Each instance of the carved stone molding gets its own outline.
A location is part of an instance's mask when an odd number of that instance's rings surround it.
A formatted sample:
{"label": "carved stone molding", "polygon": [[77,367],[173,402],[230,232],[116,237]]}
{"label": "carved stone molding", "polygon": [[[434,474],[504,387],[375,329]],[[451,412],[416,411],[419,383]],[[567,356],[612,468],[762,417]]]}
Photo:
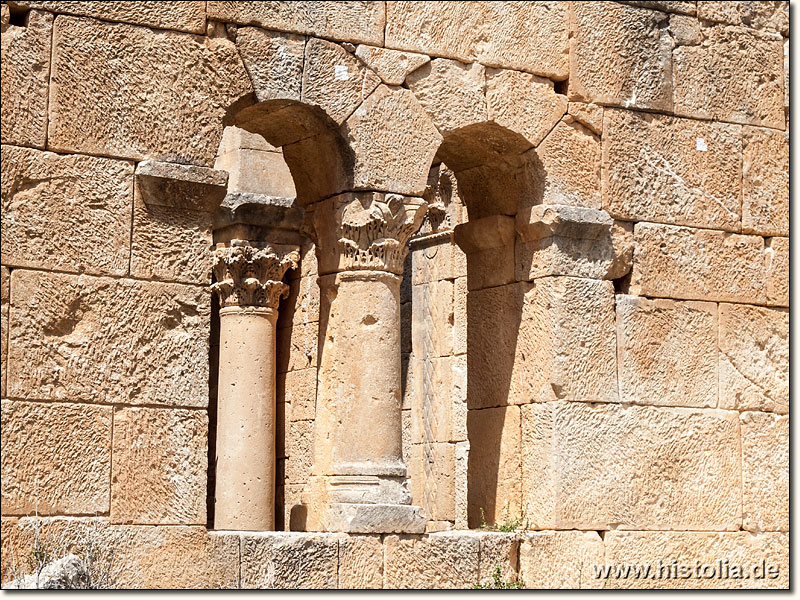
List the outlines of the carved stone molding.
{"label": "carved stone molding", "polygon": [[219,295],[221,307],[236,306],[257,306],[277,309],[281,297],[288,296],[289,286],[281,280],[289,268],[296,268],[299,260],[299,248],[295,246],[256,244],[242,240],[233,240],[227,245],[218,243],[214,258],[214,271],[217,282],[212,285],[212,291]]}

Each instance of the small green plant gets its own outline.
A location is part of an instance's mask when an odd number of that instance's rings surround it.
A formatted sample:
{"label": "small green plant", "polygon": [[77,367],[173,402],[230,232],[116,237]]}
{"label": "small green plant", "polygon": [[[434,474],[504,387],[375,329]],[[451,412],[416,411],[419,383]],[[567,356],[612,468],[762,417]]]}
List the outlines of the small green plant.
{"label": "small green plant", "polygon": [[523,508],[521,515],[516,517],[511,517],[508,505],[506,505],[502,522],[489,525],[486,521],[484,508],[479,508],[481,519],[481,523],[480,528],[483,530],[504,532],[507,533],[513,532],[519,529],[528,529],[530,524],[527,515],[527,507]]}
{"label": "small green plant", "polygon": [[524,589],[525,587],[524,581],[520,578],[510,581],[503,581],[502,571],[500,566],[496,566],[493,575],[493,583],[490,585],[477,584],[474,589]]}

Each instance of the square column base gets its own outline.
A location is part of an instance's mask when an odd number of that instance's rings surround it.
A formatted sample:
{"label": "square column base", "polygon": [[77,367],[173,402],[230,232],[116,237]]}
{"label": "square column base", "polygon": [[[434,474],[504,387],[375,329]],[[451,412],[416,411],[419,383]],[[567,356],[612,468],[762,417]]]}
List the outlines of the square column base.
{"label": "square column base", "polygon": [[366,504],[332,503],[322,507],[316,507],[316,511],[305,505],[296,505],[291,511],[291,527],[294,531],[296,527],[305,531],[315,531],[357,533],[425,533],[427,520],[421,513],[421,507],[403,504]]}

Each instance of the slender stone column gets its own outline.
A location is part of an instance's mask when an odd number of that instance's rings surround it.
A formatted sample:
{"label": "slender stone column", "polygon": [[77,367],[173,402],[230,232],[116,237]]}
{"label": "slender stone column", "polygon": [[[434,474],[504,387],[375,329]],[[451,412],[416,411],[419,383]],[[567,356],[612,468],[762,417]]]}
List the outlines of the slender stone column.
{"label": "slender stone column", "polygon": [[314,444],[314,461],[310,481],[304,493],[302,509],[306,530],[361,532],[423,532],[426,522],[412,502],[405,483],[406,471],[402,456],[400,308],[400,281],[409,238],[419,226],[426,208],[422,199],[372,192],[340,194],[306,209],[306,217],[317,246],[321,292],[320,357]]}
{"label": "slender stone column", "polygon": [[256,244],[234,239],[229,245],[218,244],[215,254],[215,273],[217,281],[212,287],[220,299],[220,343],[216,453],[215,528],[233,530],[274,530],[276,457],[275,448],[276,408],[276,324],[280,298],[288,294],[289,286],[281,281],[287,269],[296,267],[300,256],[297,247]]}

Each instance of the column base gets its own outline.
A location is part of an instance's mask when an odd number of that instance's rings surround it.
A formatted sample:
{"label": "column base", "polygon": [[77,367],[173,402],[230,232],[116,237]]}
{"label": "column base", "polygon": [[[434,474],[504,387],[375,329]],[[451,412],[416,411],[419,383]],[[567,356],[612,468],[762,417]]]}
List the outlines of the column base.
{"label": "column base", "polygon": [[313,509],[306,505],[296,505],[291,512],[291,530],[300,529],[306,531],[315,531],[357,533],[425,533],[427,520],[421,513],[420,507],[404,504],[360,504],[335,503]]}

